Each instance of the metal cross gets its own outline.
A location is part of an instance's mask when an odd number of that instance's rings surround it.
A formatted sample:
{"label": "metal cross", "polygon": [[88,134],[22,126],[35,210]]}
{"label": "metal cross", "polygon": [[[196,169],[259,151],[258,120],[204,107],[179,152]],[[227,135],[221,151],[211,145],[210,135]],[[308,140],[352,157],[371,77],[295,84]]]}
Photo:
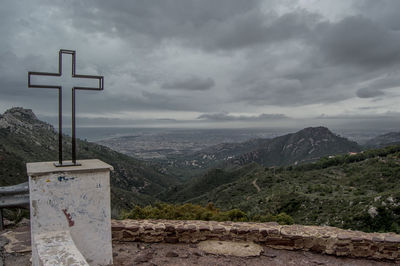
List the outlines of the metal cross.
{"label": "metal cross", "polygon": [[[71,50],[67,50],[61,49],[59,52],[59,68],[58,73],[38,72],[28,72],[28,88],[43,88],[58,89],[58,95],[59,127],[58,125],[59,133],[59,162],[54,165],[58,167],[63,166],[76,166],[81,165],[76,162],[76,140],[75,117],[75,90],[104,90],[104,76],[82,75],[77,75],[75,71],[76,61],[76,52]],[[94,80],[98,80],[98,87],[87,87],[73,86],[72,89],[72,162],[63,162],[62,151],[62,85],[49,85],[31,84],[31,76],[43,76],[62,77],[62,54],[67,54],[72,55],[72,78],[76,79],[81,81],[90,79]]]}

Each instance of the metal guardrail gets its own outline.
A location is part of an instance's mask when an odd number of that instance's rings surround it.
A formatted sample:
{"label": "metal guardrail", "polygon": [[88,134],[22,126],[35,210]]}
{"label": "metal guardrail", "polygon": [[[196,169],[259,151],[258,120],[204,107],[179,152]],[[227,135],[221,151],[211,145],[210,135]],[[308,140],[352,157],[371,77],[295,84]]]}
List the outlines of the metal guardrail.
{"label": "metal guardrail", "polygon": [[3,218],[2,209],[5,208],[29,208],[29,186],[28,182],[27,182],[16,185],[4,187],[0,187],[0,230],[3,230],[4,226],[3,222]]}

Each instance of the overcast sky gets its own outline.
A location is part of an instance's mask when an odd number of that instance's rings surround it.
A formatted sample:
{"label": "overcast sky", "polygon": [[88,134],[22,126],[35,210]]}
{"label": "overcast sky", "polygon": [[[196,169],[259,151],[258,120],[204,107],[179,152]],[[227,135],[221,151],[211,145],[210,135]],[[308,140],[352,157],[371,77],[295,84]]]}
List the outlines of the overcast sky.
{"label": "overcast sky", "polygon": [[55,90],[27,88],[27,71],[57,72],[59,49],[77,50],[77,74],[105,75],[105,91],[78,92],[78,125],[175,126],[190,127],[199,126],[220,127],[275,126],[302,127],[316,125],[362,127],[388,127],[399,128],[400,103],[400,0],[353,0],[207,0],[61,1],[27,1],[3,0],[0,9],[0,112],[16,105],[32,109],[41,118],[54,123],[57,112],[57,94]]}

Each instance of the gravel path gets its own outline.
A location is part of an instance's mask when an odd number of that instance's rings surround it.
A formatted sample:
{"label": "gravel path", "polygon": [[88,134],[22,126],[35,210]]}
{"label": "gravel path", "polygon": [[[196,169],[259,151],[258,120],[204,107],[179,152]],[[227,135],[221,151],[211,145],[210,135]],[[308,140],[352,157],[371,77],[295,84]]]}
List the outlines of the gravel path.
{"label": "gravel path", "polygon": [[257,178],[252,182],[253,186],[257,189],[257,192],[260,192],[261,191],[260,187],[256,184]]}

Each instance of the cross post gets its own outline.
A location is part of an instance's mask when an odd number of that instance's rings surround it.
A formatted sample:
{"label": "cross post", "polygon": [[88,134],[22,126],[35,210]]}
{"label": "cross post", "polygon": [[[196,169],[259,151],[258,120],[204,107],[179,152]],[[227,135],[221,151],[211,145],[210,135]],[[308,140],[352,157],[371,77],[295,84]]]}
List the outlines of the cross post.
{"label": "cross post", "polygon": [[[80,75],[76,74],[76,52],[72,50],[61,49],[59,52],[59,62],[58,73],[40,72],[28,72],[28,88],[41,88],[58,89],[58,118],[59,122],[58,126],[59,134],[59,162],[54,165],[58,167],[65,166],[76,166],[81,165],[76,162],[76,127],[75,108],[76,97],[75,99],[76,90],[104,90],[104,76],[84,75]],[[79,80],[98,80],[98,87],[74,86],[72,88],[72,162],[63,162],[62,149],[62,89],[63,89],[61,85],[56,85],[32,84],[31,79],[35,76],[43,76],[62,77],[62,54],[68,54],[72,56],[72,78]]]}

